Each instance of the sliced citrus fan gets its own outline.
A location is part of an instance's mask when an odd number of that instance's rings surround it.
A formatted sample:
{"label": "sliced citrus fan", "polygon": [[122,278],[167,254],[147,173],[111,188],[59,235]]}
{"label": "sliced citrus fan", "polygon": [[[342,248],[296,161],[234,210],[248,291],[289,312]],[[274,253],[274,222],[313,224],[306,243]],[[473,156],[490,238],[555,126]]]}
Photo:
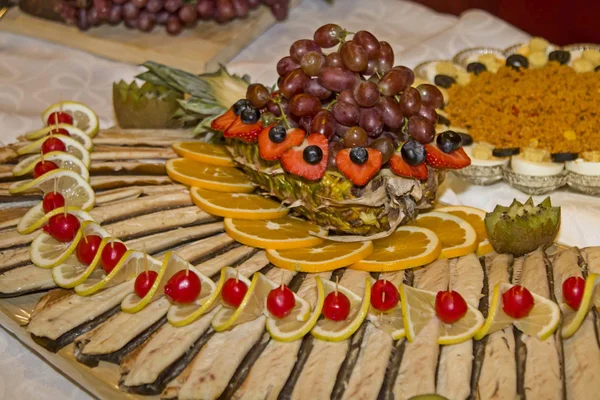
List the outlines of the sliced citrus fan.
{"label": "sliced citrus fan", "polygon": [[237,270],[230,267],[226,267],[221,270],[220,279],[209,295],[205,297],[204,285],[201,290],[201,297],[190,304],[181,304],[173,303],[170,307],[167,314],[167,318],[170,324],[177,327],[185,326],[195,321],[202,315],[213,309],[215,307],[221,305],[219,300],[221,290],[226,281],[230,278],[238,278],[249,284],[247,278],[240,276]]}
{"label": "sliced citrus fan", "polygon": [[598,305],[600,300],[600,274],[590,273],[586,279],[582,300],[579,309],[575,311],[565,304],[562,308],[563,312],[563,319],[561,331],[561,336],[565,339],[571,337],[579,328],[585,319],[594,304]]}
{"label": "sliced citrus fan", "polygon": [[202,163],[196,161],[182,158],[167,160],[166,167],[168,176],[175,181],[188,185],[221,192],[248,193],[253,191],[254,187],[248,178],[241,170],[231,167],[216,166]]}
{"label": "sliced citrus fan", "polygon": [[45,110],[42,115],[42,120],[44,124],[46,124],[51,114],[55,112],[64,112],[72,116],[73,120],[73,125],[81,130],[90,137],[94,137],[97,133],[99,129],[99,123],[97,115],[88,107],[81,103],[70,101],[62,101],[52,105]]}
{"label": "sliced citrus fan", "polygon": [[221,302],[223,306],[212,319],[211,324],[214,330],[218,332],[226,330],[242,323],[251,321],[263,314],[263,305],[268,295],[269,290],[264,281],[260,279],[258,274],[254,274],[252,281],[236,273],[235,278],[240,280],[248,286],[247,292],[239,306],[235,308],[229,306],[222,301]]}
{"label": "sliced citrus fan", "polygon": [[373,252],[367,257],[351,266],[354,269],[375,272],[380,272],[393,271],[422,266],[428,264],[437,259],[440,255],[442,247],[440,241],[434,232],[428,229],[414,226],[401,226],[394,233],[387,237],[382,239],[373,240]]}
{"label": "sliced citrus fan", "polygon": [[477,309],[469,304],[467,304],[467,313],[460,319],[452,324],[446,324],[438,320],[436,314],[435,307],[436,295],[438,293],[415,288],[404,284],[400,286],[400,293],[405,331],[407,339],[412,342],[415,338],[430,322],[434,318],[438,321],[439,331],[438,344],[448,345],[461,343],[474,337],[484,322],[484,317]]}
{"label": "sliced citrus fan", "polygon": [[[64,262],[75,250],[82,235],[81,228],[71,242],[61,242],[55,239],[47,233],[43,232],[32,241],[30,248],[30,256],[32,263],[41,268],[52,268]],[[93,221],[93,218],[86,212],[76,207],[68,206],[67,212],[77,217],[80,222],[87,221]],[[53,216],[64,212],[64,207],[60,207],[52,211],[46,215],[47,219]]]}
{"label": "sliced citrus fan", "polygon": [[81,228],[83,233],[81,241],[85,240],[85,236],[96,235],[103,239],[99,246],[95,256],[91,263],[88,266],[80,261],[75,253],[70,254],[64,262],[52,268],[52,274],[54,282],[60,287],[67,288],[72,288],[84,282],[96,268],[100,260],[103,248],[110,240],[109,235],[99,224],[93,221],[84,221]]}
{"label": "sliced citrus fan", "polygon": [[231,218],[256,220],[273,219],[284,217],[288,214],[289,210],[280,203],[256,194],[218,192],[196,187],[192,187],[190,191],[192,199],[196,205],[204,211],[213,215]]}
{"label": "sliced citrus fan", "polygon": [[508,327],[511,323],[521,331],[526,334],[544,340],[550,336],[557,328],[560,322],[560,310],[557,304],[546,298],[538,295],[532,292],[534,300],[534,306],[527,317],[516,320],[507,315],[503,310],[502,293],[510,289],[513,285],[506,283],[500,283],[494,287],[491,301],[488,310],[488,316],[484,323],[475,336],[477,340],[504,328]]}
{"label": "sliced citrus fan", "polygon": [[[59,168],[73,171],[79,174],[87,181],[89,180],[89,172],[83,161],[71,154],[64,152],[57,151],[44,154],[43,159],[45,161],[50,161],[55,163]],[[13,175],[20,176],[32,173],[36,164],[42,160],[42,155],[32,155],[21,160],[13,169]]]}
{"label": "sliced citrus fan", "polygon": [[173,150],[180,156],[188,159],[193,160],[207,164],[218,166],[235,167],[236,165],[229,153],[223,145],[218,145],[196,141],[194,142],[177,142],[172,145]]}
{"label": "sliced citrus fan", "polygon": [[324,240],[312,235],[316,234],[327,235],[327,231],[320,227],[304,220],[288,216],[272,220],[248,220],[225,218],[224,223],[226,231],[230,237],[243,244],[254,247],[272,249],[287,249],[305,247],[321,244]]}
{"label": "sliced citrus fan", "polygon": [[432,211],[418,216],[416,220],[413,224],[433,231],[438,237],[441,243],[442,247],[440,258],[453,258],[460,257],[475,252],[478,247],[477,236],[473,227],[465,220],[450,214],[436,211]]}
{"label": "sliced citrus fan", "polygon": [[478,242],[477,255],[481,256],[494,251],[493,247],[489,241],[484,221],[487,212],[477,208],[465,206],[444,206],[446,207],[437,208],[436,211],[448,213],[456,216],[467,221],[474,229],[476,233]]}
{"label": "sliced citrus fan", "polygon": [[267,257],[271,263],[281,268],[302,272],[314,273],[328,271],[348,266],[353,264],[369,256],[373,250],[373,245],[371,241],[347,243],[326,241],[325,242],[311,247],[294,249],[280,249],[282,250],[271,249],[267,250]]}
{"label": "sliced citrus fan", "polygon": [[[73,155],[81,160],[88,170],[90,166],[90,158],[89,151],[83,147],[84,146],[74,139],[68,136],[59,134],[53,136],[61,140],[65,144],[66,152]],[[29,143],[17,149],[17,153],[20,155],[31,154],[40,154],[42,144],[48,139],[45,136],[35,141]]]}
{"label": "sliced citrus fan", "polygon": [[49,136],[50,133],[56,129],[63,129],[67,131],[71,137],[83,145],[88,151],[92,149],[93,143],[90,137],[84,132],[80,129],[72,125],[64,123],[60,123],[55,125],[47,126],[38,130],[26,133],[25,138],[29,140],[36,140],[40,138]]}
{"label": "sliced citrus fan", "polygon": [[370,306],[371,283],[368,277],[365,281],[365,286],[364,293],[362,298],[350,290],[329,280],[323,280],[324,292],[325,297],[336,290],[347,296],[350,302],[350,313],[346,319],[342,321],[335,321],[324,318],[319,320],[311,330],[311,334],[318,339],[327,341],[336,342],[347,339],[358,330],[361,325],[368,314]]}
{"label": "sliced citrus fan", "polygon": [[316,324],[321,314],[325,296],[323,284],[319,276],[315,276],[317,295],[317,299],[314,307],[308,319],[304,322],[298,321],[298,319],[290,316],[282,319],[274,318],[267,318],[266,329],[274,340],[286,342],[290,342],[298,340],[304,337]]}
{"label": "sliced citrus fan", "polygon": [[[134,250],[128,250],[121,259],[115,266],[111,272],[107,275],[102,268],[95,269],[85,282],[75,287],[76,293],[82,296],[88,296],[104,288],[113,286],[135,278],[138,272],[143,271],[146,267],[150,270],[159,270],[162,263],[143,252]],[[118,240],[112,238],[105,246],[111,246],[111,240]]]}

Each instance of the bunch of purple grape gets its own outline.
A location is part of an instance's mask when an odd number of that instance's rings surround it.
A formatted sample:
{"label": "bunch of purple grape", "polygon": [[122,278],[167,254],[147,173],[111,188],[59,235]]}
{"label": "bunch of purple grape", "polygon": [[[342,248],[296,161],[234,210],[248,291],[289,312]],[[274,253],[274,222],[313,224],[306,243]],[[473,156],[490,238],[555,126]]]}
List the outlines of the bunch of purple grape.
{"label": "bunch of purple grape", "polygon": [[261,3],[267,5],[278,20],[283,20],[287,16],[289,0],[61,0],[57,5],[57,11],[67,24],[76,25],[79,29],[84,30],[104,24],[117,25],[123,22],[128,28],[137,29],[143,32],[149,32],[157,25],[164,25],[168,34],[175,35],[180,33],[186,28],[193,27],[200,20],[209,20],[213,19],[219,23],[225,23],[236,18],[245,18],[251,10],[259,7]]}
{"label": "bunch of purple grape", "polygon": [[[361,31],[351,34],[336,24],[328,24],[321,27],[315,32],[313,40],[307,39],[298,40],[290,47],[290,55],[281,59],[277,65],[280,105],[287,118],[309,133],[321,133],[330,140],[330,160],[335,160],[335,154],[344,147],[367,146],[378,149],[382,153],[384,164],[389,161],[400,144],[412,139],[410,144],[418,148],[415,154],[420,159],[411,161],[418,165],[424,156],[423,145],[433,141],[438,117],[435,110],[443,105],[443,95],[435,85],[425,84],[411,88],[415,78],[412,70],[403,66],[394,66],[394,53],[389,43],[378,40],[371,32]],[[268,93],[262,85],[252,85],[247,97],[255,105],[261,106]],[[262,115],[264,119],[281,117],[280,108],[273,101],[266,103],[268,113]],[[324,55],[323,49],[336,47],[335,51]]]}

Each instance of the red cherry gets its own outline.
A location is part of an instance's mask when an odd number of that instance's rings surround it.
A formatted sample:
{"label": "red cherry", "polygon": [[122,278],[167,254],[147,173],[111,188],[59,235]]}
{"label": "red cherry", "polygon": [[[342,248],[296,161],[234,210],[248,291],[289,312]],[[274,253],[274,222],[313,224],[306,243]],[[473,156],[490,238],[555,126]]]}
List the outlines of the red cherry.
{"label": "red cherry", "polygon": [[330,320],[336,321],[340,321],[345,320],[349,316],[350,310],[350,302],[347,296],[340,292],[333,291],[327,295],[324,301],[322,312],[325,317]]}
{"label": "red cherry", "polygon": [[270,291],[267,298],[267,308],[269,312],[273,315],[278,318],[283,318],[290,314],[295,305],[295,298],[293,292],[285,285],[281,285],[276,288]]}
{"label": "red cherry", "polygon": [[37,178],[41,176],[50,171],[55,170],[59,168],[57,164],[51,161],[42,160],[37,163],[34,167],[33,172],[33,178]]}
{"label": "red cherry", "polygon": [[467,304],[463,297],[457,291],[439,291],[436,296],[435,308],[438,318],[446,324],[451,324],[462,318],[467,313]]}
{"label": "red cherry", "polygon": [[79,242],[76,251],[76,256],[80,262],[86,265],[90,265],[96,256],[99,249],[102,238],[96,235],[89,235],[83,237]]}
{"label": "red cherry", "polygon": [[566,304],[574,310],[578,310],[581,304],[584,292],[585,284],[585,280],[581,277],[576,276],[572,276],[563,282],[562,291],[564,300]]}
{"label": "red cherry", "polygon": [[122,242],[118,242],[114,241],[106,245],[103,249],[101,255],[102,266],[106,274],[110,273],[118,263],[128,249]]}
{"label": "red cherry", "polygon": [[60,213],[53,216],[49,219],[49,225],[50,235],[57,240],[61,242],[68,242],[72,241],[75,237],[80,228],[80,222],[77,217],[71,214]]}
{"label": "red cherry", "polygon": [[46,154],[50,152],[57,151],[66,151],[66,147],[65,145],[59,138],[55,137],[50,137],[44,141],[41,147],[42,154]]}
{"label": "red cherry", "polygon": [[165,295],[175,302],[184,304],[193,302],[197,299],[201,292],[201,282],[198,276],[193,272],[186,270],[180,270],[170,278],[164,288]]}
{"label": "red cherry", "polygon": [[62,123],[68,124],[71,125],[73,124],[73,120],[72,116],[64,112],[54,112],[48,117],[47,124],[48,126],[55,125]]}
{"label": "red cherry", "polygon": [[523,286],[515,285],[502,294],[503,310],[507,315],[515,319],[525,318],[530,312],[534,306],[534,299],[530,291]]}
{"label": "red cherry", "polygon": [[44,211],[47,213],[57,208],[64,207],[65,203],[65,200],[61,193],[55,192],[49,192],[44,196],[42,204]]}
{"label": "red cherry", "polygon": [[49,225],[45,224],[47,225],[44,225],[43,224],[42,229],[45,233],[50,234],[50,229]]}
{"label": "red cherry", "polygon": [[394,284],[389,281],[385,280],[377,280],[371,289],[371,304],[373,308],[379,311],[385,312],[390,310],[398,304],[399,300],[399,293]]}
{"label": "red cherry", "polygon": [[221,294],[223,301],[229,305],[236,308],[240,305],[242,301],[248,290],[248,286],[244,282],[239,279],[233,278],[229,278],[224,284]]}
{"label": "red cherry", "polygon": [[158,276],[157,272],[150,270],[142,272],[138,275],[135,281],[134,288],[136,294],[141,298],[145,297],[150,290],[154,284]]}
{"label": "red cherry", "polygon": [[64,128],[55,128],[51,130],[52,135],[53,134],[59,134],[67,136],[70,136],[70,134],[68,130]]}

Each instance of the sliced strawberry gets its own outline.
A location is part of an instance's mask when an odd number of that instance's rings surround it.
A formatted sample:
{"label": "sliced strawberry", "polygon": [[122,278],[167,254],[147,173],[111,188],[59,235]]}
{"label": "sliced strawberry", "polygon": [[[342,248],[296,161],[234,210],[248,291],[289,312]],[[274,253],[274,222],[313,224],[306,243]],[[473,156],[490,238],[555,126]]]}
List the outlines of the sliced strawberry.
{"label": "sliced strawberry", "polygon": [[336,164],[339,171],[357,186],[362,186],[368,183],[375,174],[380,170],[382,163],[382,153],[376,149],[371,148],[367,148],[368,158],[366,162],[361,165],[354,163],[350,157],[351,148],[347,148],[338,152],[336,159]]}
{"label": "sliced strawberry", "polygon": [[236,118],[235,114],[232,107],[226,112],[215,119],[211,123],[211,128],[216,131],[223,132],[233,123]]}
{"label": "sliced strawberry", "polygon": [[[309,180],[317,180],[323,177],[326,171],[328,156],[328,139],[323,135],[314,133],[308,136],[301,145],[290,148],[284,152],[281,158],[281,163],[284,169],[288,172],[305,178]],[[303,153],[306,148],[313,145],[318,146],[322,152],[322,158],[317,164],[311,164],[304,160]]]}
{"label": "sliced strawberry", "polygon": [[258,136],[258,146],[261,157],[265,160],[276,160],[280,159],[284,152],[288,149],[292,147],[301,145],[305,138],[306,134],[304,130],[297,128],[288,129],[284,140],[280,143],[276,143],[271,140],[269,136],[269,132],[274,125],[270,125],[263,129]]}
{"label": "sliced strawberry", "polygon": [[226,129],[224,133],[224,137],[229,138],[236,138],[248,143],[256,143],[258,139],[258,135],[261,131],[263,127],[262,122],[259,120],[258,122],[251,124],[246,124],[241,121],[241,117],[237,116],[233,123]]}
{"label": "sliced strawberry", "polygon": [[439,149],[435,143],[424,145],[427,153],[426,158],[426,163],[435,168],[442,169],[460,169],[468,166],[471,164],[471,160],[462,147],[449,153],[445,153]]}
{"label": "sliced strawberry", "polygon": [[427,179],[428,175],[428,171],[427,166],[424,162],[416,166],[412,166],[405,162],[400,154],[394,154],[390,161],[390,166],[392,170],[395,174],[403,177],[412,178],[423,180]]}

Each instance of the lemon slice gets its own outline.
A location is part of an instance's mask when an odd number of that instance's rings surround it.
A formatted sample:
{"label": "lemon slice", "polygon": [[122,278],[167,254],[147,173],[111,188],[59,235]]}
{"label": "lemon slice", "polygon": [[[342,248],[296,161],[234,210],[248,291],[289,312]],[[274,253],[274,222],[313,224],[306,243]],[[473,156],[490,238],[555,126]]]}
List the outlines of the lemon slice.
{"label": "lemon slice", "polygon": [[389,311],[383,312],[376,310],[371,307],[368,316],[368,320],[376,327],[384,332],[388,333],[394,340],[397,340],[405,337],[406,335],[405,331],[401,304],[399,304]]}
{"label": "lemon slice", "polygon": [[238,307],[234,308],[230,307],[224,303],[222,308],[216,313],[211,322],[213,329],[218,332],[226,330],[240,324],[251,321],[263,314],[263,305],[268,295],[268,286],[264,284],[264,280],[259,280],[259,276],[256,272],[251,281],[240,275],[236,278],[243,281],[248,287],[247,293]]}
{"label": "lemon slice", "polygon": [[482,256],[493,251],[494,250],[488,238],[484,220],[487,212],[477,208],[465,206],[447,206],[436,209],[436,211],[448,213],[456,216],[467,221],[475,230],[477,237],[478,246],[477,253],[478,256]]}
{"label": "lemon slice", "polygon": [[100,225],[93,221],[84,221],[82,224],[83,238],[80,240],[84,240],[85,236],[96,235],[103,239],[94,258],[90,264],[86,265],[80,262],[75,253],[71,254],[64,262],[52,268],[52,277],[57,286],[64,288],[72,288],[84,282],[96,268],[101,258],[102,251],[104,247],[109,241],[109,235]]}
{"label": "lemon slice", "polygon": [[582,300],[579,309],[576,311],[572,309],[566,304],[562,307],[563,311],[563,321],[561,331],[561,336],[565,339],[571,337],[579,328],[594,304],[598,304],[598,300],[600,300],[600,274],[590,273],[586,279]]}
{"label": "lemon slice", "polygon": [[[162,263],[142,251],[128,250],[109,274],[107,275],[102,268],[94,270],[85,282],[75,287],[75,292],[82,296],[88,296],[106,287],[111,287],[124,282],[135,278],[138,272],[142,271],[146,268],[154,270],[158,270]],[[105,245],[110,247],[110,242]]]}
{"label": "lemon slice", "polygon": [[192,160],[211,165],[230,167],[235,167],[236,164],[231,157],[230,154],[223,145],[218,145],[196,141],[194,142],[177,142],[172,145],[173,150],[180,156]]}
{"label": "lemon slice", "polygon": [[46,124],[50,115],[54,112],[65,112],[73,117],[73,125],[81,130],[90,137],[94,137],[97,133],[99,129],[99,123],[97,115],[88,107],[81,103],[70,101],[63,101],[52,105],[45,110],[42,115],[42,120],[44,124]]}
{"label": "lemon slice", "polygon": [[183,158],[167,160],[166,167],[168,176],[173,180],[190,186],[194,186],[221,192],[248,193],[254,191],[254,186],[244,173],[240,170],[232,167],[214,166]]}
{"label": "lemon slice", "polygon": [[336,290],[336,285],[338,291],[347,296],[350,302],[350,313],[346,319],[342,321],[335,321],[324,318],[319,320],[311,330],[311,334],[316,338],[321,340],[335,342],[342,341],[348,338],[356,332],[368,314],[370,306],[371,283],[368,277],[365,283],[365,290],[362,298],[350,290],[329,280],[323,280],[324,292],[325,297]]}
{"label": "lemon slice", "polygon": [[[64,262],[75,250],[79,241],[82,236],[81,228],[71,242],[61,242],[55,239],[47,233],[43,232],[32,241],[30,248],[30,256],[32,263],[41,268],[52,268]],[[93,221],[93,218],[86,212],[76,207],[67,207],[67,212],[77,217],[81,222],[86,221]],[[64,212],[64,206],[54,210],[46,215],[47,219],[53,216]]]}
{"label": "lemon slice", "polygon": [[[89,172],[87,168],[81,160],[73,155],[65,152],[51,152],[44,154],[43,161],[51,161],[58,165],[59,168],[73,171],[79,174],[87,181],[89,180]],[[13,176],[20,176],[32,173],[36,164],[42,160],[41,155],[33,155],[28,157],[27,157],[18,163],[13,169]]]}
{"label": "lemon slice", "polygon": [[26,139],[31,140],[36,140],[42,137],[46,137],[55,129],[64,129],[68,131],[70,137],[81,143],[88,151],[92,149],[93,145],[91,138],[80,129],[72,125],[61,123],[55,125],[47,126],[35,131],[29,132],[24,135]]}
{"label": "lemon slice", "polygon": [[274,318],[267,318],[266,329],[274,340],[285,342],[292,342],[303,338],[316,324],[321,314],[325,296],[323,284],[320,277],[316,276],[315,279],[316,283],[317,295],[315,306],[306,322],[300,322],[297,318],[293,318],[290,316],[282,319]]}
{"label": "lemon slice", "polygon": [[557,304],[546,298],[531,292],[534,299],[534,306],[528,316],[517,320],[512,318],[505,313],[502,308],[502,294],[514,285],[506,283],[499,283],[494,289],[488,312],[488,316],[483,325],[475,335],[475,339],[479,340],[485,336],[507,327],[512,323],[518,329],[528,335],[544,340],[550,336],[557,328],[560,322],[560,310]]}
{"label": "lemon slice", "polygon": [[[69,136],[57,134],[53,136],[61,140],[65,144],[66,152],[80,159],[88,170],[90,166],[90,158],[89,151],[82,146],[79,142]],[[20,155],[31,154],[40,154],[42,144],[47,140],[47,137],[43,137],[33,142],[31,142],[17,149],[17,153]]]}
{"label": "lemon slice", "polygon": [[373,250],[373,245],[371,241],[347,243],[326,241],[325,242],[311,247],[292,249],[283,249],[279,250],[271,249],[267,250],[267,257],[271,263],[281,268],[302,272],[308,272],[312,273],[329,271],[351,265],[369,256]]}
{"label": "lemon slice", "polygon": [[[412,342],[421,331],[433,318],[437,318],[435,308],[436,297],[437,293],[412,287],[402,284],[400,287],[400,293],[405,331],[407,339]],[[461,343],[474,337],[484,323],[484,317],[476,308],[467,303],[467,312],[462,318],[452,324],[448,324],[438,321],[439,325],[439,331],[438,344],[444,344],[444,345]]]}
{"label": "lemon slice", "polygon": [[41,202],[36,205],[32,207],[21,217],[17,226],[17,231],[22,234],[27,234],[32,232],[41,227],[48,219],[44,218],[46,214],[43,208],[43,204]]}
{"label": "lemon slice", "polygon": [[241,243],[246,245],[260,248],[277,249],[285,249],[305,247],[321,244],[324,240],[313,235],[315,234],[326,235],[327,231],[320,227],[304,220],[288,216],[272,220],[248,220],[225,218],[224,221],[225,229],[229,236]]}
{"label": "lemon slice", "polygon": [[[305,322],[309,319],[311,312],[311,308],[310,304],[295,293],[293,293],[295,300],[295,305],[291,312],[284,319],[293,319],[300,322]],[[265,285],[269,287],[267,294],[268,295],[271,290],[275,289],[281,285],[271,280],[263,274],[259,272],[259,278],[262,282],[261,281],[261,285]],[[277,317],[273,316],[269,311],[266,304],[267,297],[265,297],[264,307],[264,311],[267,318],[273,319],[277,319]]]}
{"label": "lemon slice", "polygon": [[190,191],[193,202],[204,211],[213,215],[230,218],[258,220],[274,219],[283,217],[287,215],[289,210],[280,203],[256,194],[218,192],[196,187],[192,187]]}
{"label": "lemon slice", "polygon": [[373,252],[367,257],[351,266],[352,269],[374,272],[382,272],[399,270],[421,266],[431,263],[440,256],[442,247],[440,241],[435,233],[429,229],[413,226],[401,226],[394,233],[387,237],[382,239],[373,240]]}
{"label": "lemon slice", "polygon": [[475,252],[478,247],[477,235],[474,229],[468,222],[463,219],[451,214],[436,211],[432,211],[418,216],[413,225],[429,229],[437,235],[442,245],[440,258],[454,258],[466,255]]}

